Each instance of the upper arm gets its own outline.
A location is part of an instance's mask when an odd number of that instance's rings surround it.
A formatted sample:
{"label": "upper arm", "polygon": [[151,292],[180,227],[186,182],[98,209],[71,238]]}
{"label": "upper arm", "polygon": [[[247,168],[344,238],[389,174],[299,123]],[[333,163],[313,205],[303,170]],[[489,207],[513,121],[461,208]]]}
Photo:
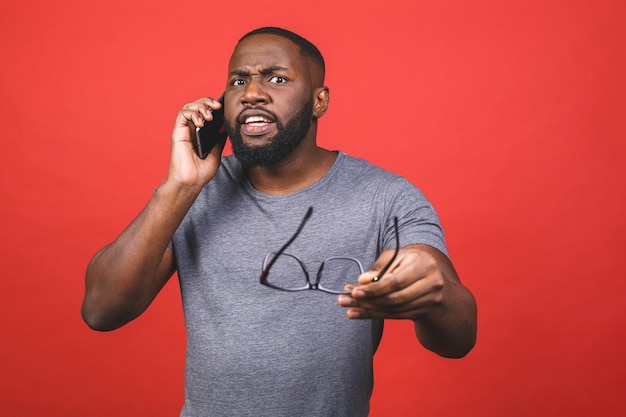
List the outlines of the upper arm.
{"label": "upper arm", "polygon": [[166,249],[156,269],[149,277],[145,276],[142,278],[136,275],[130,277],[123,274],[110,274],[110,269],[106,268],[107,262],[106,247],[95,255],[87,271],[85,294],[81,311],[84,320],[93,330],[111,330],[120,327],[140,315],[151,303],[176,270],[173,252],[170,248]]}
{"label": "upper arm", "polygon": [[176,265],[174,256],[173,251],[170,247],[167,247],[162,258],[160,263],[157,269],[156,274],[155,281],[158,287],[156,292],[154,296],[159,292],[171,277],[176,270]]}

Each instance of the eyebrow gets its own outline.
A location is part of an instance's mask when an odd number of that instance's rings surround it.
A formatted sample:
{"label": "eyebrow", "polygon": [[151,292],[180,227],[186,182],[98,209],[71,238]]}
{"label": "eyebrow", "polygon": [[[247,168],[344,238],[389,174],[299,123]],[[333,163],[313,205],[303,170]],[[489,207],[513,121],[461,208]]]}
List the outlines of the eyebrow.
{"label": "eyebrow", "polygon": [[[279,66],[275,65],[277,66],[271,66],[263,69],[259,71],[261,75],[266,75],[278,72],[288,71],[289,69],[285,67]],[[243,76],[248,76],[250,75],[250,71],[245,70],[241,69],[236,69],[232,71],[231,70],[230,75]]]}

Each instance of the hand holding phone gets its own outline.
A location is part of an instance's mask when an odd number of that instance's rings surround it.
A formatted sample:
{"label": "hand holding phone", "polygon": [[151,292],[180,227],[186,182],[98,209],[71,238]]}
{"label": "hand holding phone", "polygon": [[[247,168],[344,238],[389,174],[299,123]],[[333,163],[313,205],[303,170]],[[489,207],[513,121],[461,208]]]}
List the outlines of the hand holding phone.
{"label": "hand holding phone", "polygon": [[212,110],[213,121],[205,121],[204,126],[196,128],[196,136],[194,144],[194,148],[198,156],[202,159],[206,158],[215,145],[226,140],[227,135],[224,124],[224,112],[223,108],[224,104],[224,94],[222,94],[218,100],[223,105],[219,110]]}

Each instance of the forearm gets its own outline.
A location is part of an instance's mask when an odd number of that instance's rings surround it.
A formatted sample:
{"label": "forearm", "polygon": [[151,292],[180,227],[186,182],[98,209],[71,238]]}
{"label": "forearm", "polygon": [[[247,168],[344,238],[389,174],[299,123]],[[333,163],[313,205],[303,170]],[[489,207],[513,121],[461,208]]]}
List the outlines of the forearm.
{"label": "forearm", "polygon": [[441,356],[451,358],[462,358],[475,346],[477,326],[477,308],[475,300],[471,293],[457,281],[448,281],[445,286],[442,302],[425,314],[414,320],[415,333],[421,344],[426,348]]}
{"label": "forearm", "polygon": [[119,327],[142,313],[161,289],[173,271],[172,256],[166,257],[167,246],[180,222],[198,194],[197,188],[175,186],[165,182],[154,194],[146,206],[133,222],[126,228],[114,242],[104,248],[95,255],[87,267],[85,296],[82,309],[83,317],[90,327],[100,330],[108,330]]}
{"label": "forearm", "polygon": [[338,301],[340,305],[348,308],[347,316],[354,319],[371,319],[375,318],[394,319],[411,319],[414,323],[416,336],[424,347],[444,357],[459,358],[467,354],[475,345],[477,310],[475,299],[469,290],[461,284],[454,267],[448,257],[438,250],[427,245],[410,245],[400,250],[397,261],[378,282],[371,281],[392,258],[392,251],[383,252],[370,269],[359,277],[359,286],[353,287],[350,296],[340,295]]}

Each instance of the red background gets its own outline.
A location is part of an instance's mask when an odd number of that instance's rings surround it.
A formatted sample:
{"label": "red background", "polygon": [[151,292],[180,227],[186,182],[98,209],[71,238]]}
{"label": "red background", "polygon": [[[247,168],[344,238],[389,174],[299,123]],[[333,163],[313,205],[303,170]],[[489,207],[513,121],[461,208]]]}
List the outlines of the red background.
{"label": "red background", "polygon": [[0,224],[4,272],[0,284],[0,413],[9,416],[176,416],[182,403],[185,335],[176,280],[171,281],[146,314],[124,328],[107,334],[89,331],[79,317],[85,266],[95,251],[114,238],[144,205],[167,173],[170,131],[178,108],[187,101],[223,90],[227,60],[239,35],[263,25],[280,25],[302,34],[318,45],[326,57],[332,106],[321,122],[320,144],[345,151],[406,176],[426,193],[438,208],[457,270],[480,304],[478,346],[464,360],[444,360],[418,347],[408,322],[389,323],[377,358],[372,416],[614,416],[622,413],[626,376],[624,356],[626,279],[624,202],[626,139],[626,8],[624,1],[398,1],[371,2],[326,0],[293,4],[278,2],[196,2],[128,0],[123,2],[41,1],[24,2],[1,0],[0,19],[2,151],[0,165]]}

